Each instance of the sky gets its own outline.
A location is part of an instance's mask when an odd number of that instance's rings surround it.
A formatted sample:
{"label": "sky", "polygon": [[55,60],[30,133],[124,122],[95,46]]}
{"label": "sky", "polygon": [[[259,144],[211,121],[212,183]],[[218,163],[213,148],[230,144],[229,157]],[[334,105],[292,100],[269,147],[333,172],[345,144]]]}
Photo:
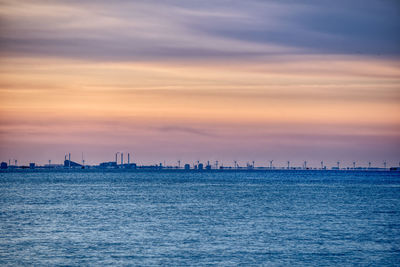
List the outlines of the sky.
{"label": "sky", "polygon": [[288,160],[299,166],[307,159],[309,166],[318,166],[322,160],[330,167],[339,161],[350,166],[354,160],[359,165],[383,166],[384,159],[391,166],[399,166],[400,157],[400,3],[395,0],[277,1],[201,0],[130,1],[80,0],[57,1],[37,0],[0,0],[0,162],[17,159],[20,164],[37,163],[62,163],[65,154],[70,152],[73,160],[80,162],[83,154],[88,164],[114,160],[116,152],[130,153],[133,161],[141,164],[164,163],[168,164],[202,162],[219,160],[223,165],[232,165],[235,159],[242,165],[254,161],[256,166],[266,166],[274,159],[274,166],[284,166]]}

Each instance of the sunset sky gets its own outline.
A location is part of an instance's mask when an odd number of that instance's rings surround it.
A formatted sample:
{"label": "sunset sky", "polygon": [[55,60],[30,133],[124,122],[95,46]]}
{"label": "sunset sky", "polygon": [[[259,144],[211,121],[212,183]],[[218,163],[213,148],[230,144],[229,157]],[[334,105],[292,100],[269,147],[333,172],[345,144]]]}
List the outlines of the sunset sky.
{"label": "sunset sky", "polygon": [[285,165],[288,160],[299,167],[304,160],[317,167],[322,159],[330,167],[339,160],[348,165],[353,161],[365,166],[370,161],[381,168],[384,160],[391,166],[398,166],[400,159],[400,6],[397,0],[275,1],[204,0],[200,1],[167,0],[163,1],[77,1],[27,1],[0,1],[0,161],[18,159],[18,163],[62,163],[65,153],[71,152],[73,160],[80,161],[82,152],[88,164],[113,160],[117,151],[133,154],[134,161],[140,164],[187,162],[217,160],[229,166],[235,159],[242,165],[253,160],[260,166],[273,159],[276,166]]}

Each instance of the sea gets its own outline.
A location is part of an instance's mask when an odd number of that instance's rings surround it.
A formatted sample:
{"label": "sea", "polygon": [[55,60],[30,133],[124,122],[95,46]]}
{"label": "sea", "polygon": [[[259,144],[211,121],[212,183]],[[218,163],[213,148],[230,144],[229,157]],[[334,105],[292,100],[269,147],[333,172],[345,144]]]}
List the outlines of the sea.
{"label": "sea", "polygon": [[182,266],[400,266],[400,173],[385,171],[272,171],[122,171],[83,171],[63,172],[0,172],[0,266]]}

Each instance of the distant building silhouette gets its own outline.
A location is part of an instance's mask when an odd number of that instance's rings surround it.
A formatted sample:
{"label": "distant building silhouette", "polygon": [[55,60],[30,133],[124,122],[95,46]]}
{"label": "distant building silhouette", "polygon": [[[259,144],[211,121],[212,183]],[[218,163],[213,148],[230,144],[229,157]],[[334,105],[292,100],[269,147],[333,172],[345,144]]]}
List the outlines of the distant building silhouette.
{"label": "distant building silhouette", "polygon": [[70,160],[65,160],[64,163],[64,167],[75,167],[73,168],[79,167],[81,167],[84,166],[80,164],[72,161]]}
{"label": "distant building silhouette", "polygon": [[117,167],[117,162],[113,161],[111,162],[104,162],[99,164],[99,167],[102,168],[113,168]]}
{"label": "distant building silhouette", "polygon": [[5,162],[1,162],[0,168],[3,169],[7,169],[8,168],[8,164]]}
{"label": "distant building silhouette", "polygon": [[136,163],[128,163],[130,164],[127,163],[122,166],[123,168],[136,169],[137,167]]}

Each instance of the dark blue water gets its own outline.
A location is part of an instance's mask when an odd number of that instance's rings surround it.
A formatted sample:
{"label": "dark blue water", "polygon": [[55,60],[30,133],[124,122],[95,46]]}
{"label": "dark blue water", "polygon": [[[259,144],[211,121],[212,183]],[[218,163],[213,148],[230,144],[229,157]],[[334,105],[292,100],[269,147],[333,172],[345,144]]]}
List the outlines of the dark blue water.
{"label": "dark blue water", "polygon": [[141,172],[8,173],[0,173],[0,265],[171,265],[175,266],[204,265],[232,266],[237,265],[272,265],[341,266],[356,265],[391,266],[400,265],[400,174],[392,172],[364,172],[271,171],[235,173]]}

